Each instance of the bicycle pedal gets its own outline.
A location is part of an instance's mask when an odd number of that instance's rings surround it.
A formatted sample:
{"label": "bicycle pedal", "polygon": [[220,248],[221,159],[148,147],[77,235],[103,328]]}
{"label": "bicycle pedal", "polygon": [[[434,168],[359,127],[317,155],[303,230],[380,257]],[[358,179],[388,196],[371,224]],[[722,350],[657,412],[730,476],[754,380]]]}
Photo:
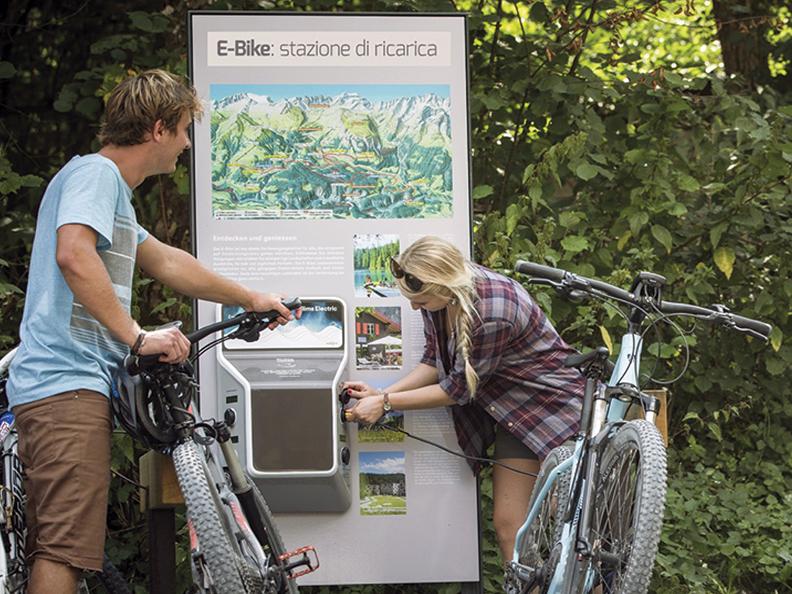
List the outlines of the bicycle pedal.
{"label": "bicycle pedal", "polygon": [[[304,546],[293,551],[285,553],[279,556],[279,560],[285,562],[284,571],[287,575],[288,579],[292,580],[312,572],[319,568],[318,554],[313,546]],[[307,567],[301,571],[293,572],[297,567]],[[299,559],[288,562],[287,561],[294,557],[299,557]]]}

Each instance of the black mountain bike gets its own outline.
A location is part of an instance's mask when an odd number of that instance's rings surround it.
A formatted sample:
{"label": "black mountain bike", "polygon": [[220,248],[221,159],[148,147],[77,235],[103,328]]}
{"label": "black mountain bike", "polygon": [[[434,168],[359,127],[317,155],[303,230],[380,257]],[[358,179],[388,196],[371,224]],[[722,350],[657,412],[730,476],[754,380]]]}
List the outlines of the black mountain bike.
{"label": "black mountain bike", "polygon": [[[191,363],[174,365],[158,362],[159,355],[137,357],[129,355],[113,388],[111,402],[117,419],[131,435],[153,449],[172,457],[176,473],[186,506],[191,544],[191,559],[194,583],[199,592],[218,594],[297,594],[295,579],[318,568],[318,556],[311,546],[287,552],[264,497],[244,470],[230,441],[230,432],[223,420],[202,419],[193,404],[198,400],[198,386]],[[265,313],[247,312],[199,329],[187,336],[192,345],[217,332],[223,333],[196,352],[192,362],[210,348],[227,340],[238,339],[254,342],[280,314],[273,311]],[[284,304],[291,309],[300,308],[300,301],[295,299]]]}

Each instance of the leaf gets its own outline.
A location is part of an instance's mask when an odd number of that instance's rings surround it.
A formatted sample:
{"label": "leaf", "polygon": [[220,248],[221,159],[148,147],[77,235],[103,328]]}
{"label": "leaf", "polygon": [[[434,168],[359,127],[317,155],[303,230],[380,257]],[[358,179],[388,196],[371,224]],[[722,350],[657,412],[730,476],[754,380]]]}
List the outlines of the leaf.
{"label": "leaf", "polygon": [[641,229],[649,220],[649,215],[645,212],[637,212],[629,215],[629,221],[630,229],[634,235],[638,235]]}
{"label": "leaf", "polygon": [[673,240],[671,234],[664,226],[660,225],[652,225],[651,231],[653,236],[660,244],[664,246],[668,254],[671,254]]}
{"label": "leaf", "polygon": [[765,362],[765,366],[768,372],[773,376],[780,375],[786,371],[788,367],[786,363],[782,359],[778,357],[769,357]]}
{"label": "leaf", "polygon": [[626,244],[632,236],[632,231],[628,230],[618,239],[617,245],[617,249],[621,252]]}
{"label": "leaf", "polygon": [[24,292],[16,286],[10,283],[5,282],[0,279],[0,296],[7,296],[13,294],[24,295]]}
{"label": "leaf", "polygon": [[587,181],[593,178],[597,175],[598,171],[594,166],[587,162],[584,162],[577,166],[575,170],[576,175],[580,178]]}
{"label": "leaf", "polygon": [[559,225],[566,229],[570,229],[576,226],[584,217],[579,212],[569,211],[564,211],[559,214]]}
{"label": "leaf", "polygon": [[78,101],[75,107],[76,111],[90,118],[95,116],[99,111],[101,107],[101,104],[98,98],[94,97],[84,97]]}
{"label": "leaf", "polygon": [[522,214],[521,210],[518,204],[514,203],[507,207],[506,214],[506,235],[511,236],[516,228]]}
{"label": "leaf", "polygon": [[479,185],[474,188],[472,195],[473,199],[476,200],[484,198],[493,194],[493,187],[489,185]]}
{"label": "leaf", "polygon": [[719,425],[713,422],[708,422],[707,426],[718,442],[723,440],[721,429]]}
{"label": "leaf", "polygon": [[605,345],[608,349],[610,353],[614,352],[612,339],[606,327],[602,325],[599,325],[600,334]]}
{"label": "leaf", "polygon": [[15,67],[12,63],[5,61],[0,61],[0,79],[6,79],[11,78],[15,75],[17,71]]}
{"label": "leaf", "polygon": [[770,343],[774,351],[777,352],[779,351],[783,342],[783,333],[778,326],[773,326],[773,327],[769,336]]}
{"label": "leaf", "polygon": [[562,247],[566,250],[572,253],[578,253],[588,248],[589,244],[588,240],[584,237],[576,235],[571,235],[565,237],[561,242]]}
{"label": "leaf", "polygon": [[719,247],[714,254],[714,261],[718,268],[723,272],[727,279],[730,279],[733,272],[733,268],[736,258],[734,250],[728,247]]}
{"label": "leaf", "polygon": [[682,422],[684,422],[688,420],[700,420],[700,417],[698,413],[693,411],[690,411],[683,417]]}
{"label": "leaf", "polygon": [[530,9],[529,14],[529,18],[533,21],[539,23],[544,23],[549,19],[550,14],[545,5],[543,1],[538,1],[533,3]]}
{"label": "leaf", "polygon": [[680,189],[690,192],[694,192],[700,190],[700,185],[696,179],[686,174],[683,174],[679,176],[678,182]]}
{"label": "leaf", "polygon": [[149,33],[154,32],[154,27],[150,15],[141,11],[135,11],[128,14],[133,26],[136,28]]}
{"label": "leaf", "polygon": [[711,242],[713,249],[717,248],[720,241],[721,237],[724,232],[728,227],[728,222],[722,222],[717,225],[711,229],[709,234]]}

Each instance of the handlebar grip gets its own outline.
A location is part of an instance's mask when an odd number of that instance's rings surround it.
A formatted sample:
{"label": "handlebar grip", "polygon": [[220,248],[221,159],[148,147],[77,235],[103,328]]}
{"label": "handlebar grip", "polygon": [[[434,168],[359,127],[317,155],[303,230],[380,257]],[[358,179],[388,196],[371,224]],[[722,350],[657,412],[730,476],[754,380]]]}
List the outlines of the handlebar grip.
{"label": "handlebar grip", "polygon": [[679,303],[667,301],[662,301],[659,308],[661,312],[669,314],[686,314],[700,316],[710,316],[714,314],[713,310],[707,308],[689,304]]}
{"label": "handlebar grip", "polygon": [[[282,316],[278,310],[271,310],[266,312],[256,312],[255,315],[257,319],[262,320],[268,319],[273,321]],[[296,297],[288,300],[283,300],[282,303],[285,307],[291,311],[295,310],[301,307],[302,305],[300,298]]]}
{"label": "handlebar grip", "polygon": [[523,260],[518,260],[515,266],[515,271],[527,275],[546,279],[558,282],[564,278],[566,271],[559,269]]}
{"label": "handlebar grip", "polygon": [[772,330],[772,326],[770,324],[734,314],[732,314],[732,319],[737,326],[755,331],[767,338],[768,338]]}
{"label": "handlebar grip", "polygon": [[283,305],[290,310],[295,310],[303,306],[299,297],[295,297],[290,299],[282,301]]}

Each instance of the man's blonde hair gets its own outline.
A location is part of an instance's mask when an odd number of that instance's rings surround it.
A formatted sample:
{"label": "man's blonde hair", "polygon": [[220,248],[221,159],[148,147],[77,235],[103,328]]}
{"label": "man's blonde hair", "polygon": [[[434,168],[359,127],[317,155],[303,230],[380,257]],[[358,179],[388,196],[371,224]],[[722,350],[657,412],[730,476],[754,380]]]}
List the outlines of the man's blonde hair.
{"label": "man's blonde hair", "polygon": [[129,146],[144,143],[146,134],[151,132],[157,120],[161,120],[168,131],[175,133],[182,116],[187,112],[192,119],[201,116],[203,109],[194,88],[181,78],[163,70],[156,69],[146,71],[126,79],[113,89],[106,102],[104,117],[98,137],[102,146],[112,145]]}
{"label": "man's blonde hair", "polygon": [[455,334],[457,351],[464,361],[466,382],[471,398],[474,398],[478,382],[478,376],[470,361],[472,345],[473,317],[478,315],[474,303],[476,298],[475,285],[476,271],[458,248],[444,239],[434,236],[424,236],[411,245],[398,257],[398,262],[404,271],[411,274],[425,284],[419,292],[411,291],[403,278],[397,280],[401,292],[409,299],[421,296],[437,296],[450,299],[458,305],[455,317],[449,317],[450,324]]}

